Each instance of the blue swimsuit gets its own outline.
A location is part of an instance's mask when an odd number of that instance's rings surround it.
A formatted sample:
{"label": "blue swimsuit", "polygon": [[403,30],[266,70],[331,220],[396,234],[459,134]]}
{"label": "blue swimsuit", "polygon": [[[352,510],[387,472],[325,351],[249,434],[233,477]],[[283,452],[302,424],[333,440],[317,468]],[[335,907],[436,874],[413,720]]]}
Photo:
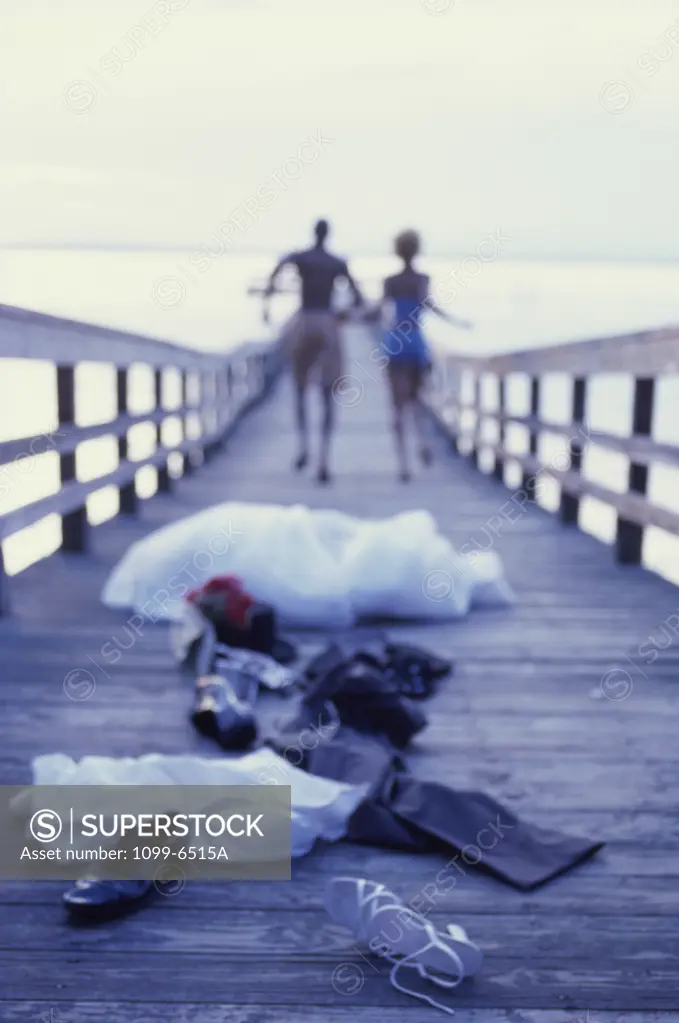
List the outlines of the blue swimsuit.
{"label": "blue swimsuit", "polygon": [[406,297],[392,298],[395,308],[393,328],[385,333],[382,343],[382,348],[390,363],[406,365],[423,366],[429,365],[430,359],[428,348],[420,326],[420,318],[423,308],[422,302],[414,298]]}

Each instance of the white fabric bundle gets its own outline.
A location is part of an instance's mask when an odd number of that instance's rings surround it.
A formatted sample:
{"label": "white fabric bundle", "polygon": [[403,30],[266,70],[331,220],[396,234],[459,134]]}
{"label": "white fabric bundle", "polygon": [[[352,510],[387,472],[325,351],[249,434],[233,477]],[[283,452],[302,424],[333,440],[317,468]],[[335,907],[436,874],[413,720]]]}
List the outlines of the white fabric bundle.
{"label": "white fabric bundle", "polygon": [[[33,784],[38,785],[143,785],[182,786],[290,785],[292,810],[291,831],[291,854],[293,858],[307,855],[316,840],[337,841],[346,834],[349,819],[367,793],[368,785],[351,785],[309,774],[293,766],[269,748],[263,747],[256,751],[238,758],[204,758],[193,755],[180,756],[153,754],[135,758],[114,758],[102,756],[89,756],[76,761],[64,754],[58,753],[39,756],[33,762]],[[40,807],[26,808],[24,802],[24,812],[37,811]]]}
{"label": "white fabric bundle", "polygon": [[346,628],[365,616],[401,618],[444,619],[464,615],[473,607],[507,606],[514,598],[503,576],[502,562],[496,553],[475,551],[468,557],[458,556],[450,542],[439,534],[433,517],[427,511],[412,511],[381,520],[363,520],[334,511],[314,510],[298,505],[290,507],[229,502],[205,510],[156,531],[130,547],[111,574],[101,596],[108,607],[131,609],[154,621],[161,619],[179,620],[184,595],[216,575],[237,574],[255,599],[273,605],[285,627]]}

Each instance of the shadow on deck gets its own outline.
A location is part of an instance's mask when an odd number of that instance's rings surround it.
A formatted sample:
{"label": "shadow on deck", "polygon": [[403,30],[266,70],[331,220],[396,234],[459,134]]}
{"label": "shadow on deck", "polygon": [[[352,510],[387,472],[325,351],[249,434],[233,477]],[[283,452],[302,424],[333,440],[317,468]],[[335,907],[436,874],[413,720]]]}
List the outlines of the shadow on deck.
{"label": "shadow on deck", "polygon": [[[431,722],[409,756],[415,773],[491,794],[531,820],[604,839],[609,845],[596,859],[532,894],[522,894],[469,870],[450,894],[438,900],[431,919],[459,921],[487,952],[483,972],[448,997],[461,1023],[679,1020],[679,861],[676,652],[671,645],[650,667],[637,651],[679,606],[678,590],[641,569],[615,566],[607,549],[585,534],[565,529],[539,507],[531,506],[495,540],[519,602],[508,611],[478,612],[455,624],[398,626],[399,634],[455,658],[457,673],[426,706]],[[14,615],[0,620],[4,684],[0,739],[1,780],[7,784],[29,782],[31,758],[41,753],[129,755],[207,749],[186,720],[191,696],[172,663],[164,627],[149,627],[114,666],[102,659],[101,647],[121,633],[126,617],[103,608],[97,600],[108,571],[130,543],[153,529],[221,500],[296,502],[377,517],[420,506],[429,510],[456,546],[484,537],[483,527],[507,499],[507,490],[451,454],[444,439],[434,437],[435,463],[407,486],[396,481],[385,394],[366,374],[361,401],[340,411],[333,487],[324,489],[289,470],[294,445],[287,382],[245,420],[226,451],[177,485],[175,494],[155,496],[132,518],[119,517],[95,530],[90,555],[55,555],[11,580]],[[342,844],[321,849],[293,865],[293,883],[192,884],[176,898],[161,899],[133,917],[82,931],[67,925],[60,903],[61,884],[0,884],[0,1016],[9,1023],[48,1020],[52,1023],[256,1023],[349,1020],[358,1010],[363,1020],[423,1019],[435,1012],[389,988],[386,965],[359,957],[352,941],[330,925],[322,909],[323,880],[334,873],[373,876],[410,898],[433,880],[443,861],[438,857],[412,857]],[[74,669],[90,671],[97,688],[82,703],[66,698],[62,681]]]}

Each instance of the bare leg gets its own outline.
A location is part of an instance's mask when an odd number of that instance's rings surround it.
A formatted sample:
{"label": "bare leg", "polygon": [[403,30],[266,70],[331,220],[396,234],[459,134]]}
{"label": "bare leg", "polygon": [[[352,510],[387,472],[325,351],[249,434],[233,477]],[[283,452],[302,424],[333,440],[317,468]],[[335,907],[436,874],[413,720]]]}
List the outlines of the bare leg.
{"label": "bare leg", "polygon": [[408,380],[403,367],[395,367],[391,366],[388,375],[391,393],[393,414],[392,424],[395,438],[400,479],[404,482],[408,482],[410,478],[408,463],[405,432],[405,415],[408,402]]}
{"label": "bare leg", "polygon": [[394,408],[393,421],[393,427],[396,443],[397,454],[399,465],[401,482],[409,482],[410,476],[405,439],[405,406]]}
{"label": "bare leg", "polygon": [[306,392],[310,374],[319,351],[319,339],[302,317],[301,323],[293,335],[292,356],[292,369],[295,388],[295,407],[296,419],[299,441],[299,453],[294,463],[294,470],[301,471],[307,465],[309,458],[309,439]]}
{"label": "bare leg", "polygon": [[431,464],[432,460],[432,452],[428,440],[427,432],[426,411],[420,401],[419,393],[417,393],[411,403],[415,426],[419,441],[419,450],[422,463],[427,466]]}
{"label": "bare leg", "polygon": [[332,386],[328,386],[324,384],[322,389],[323,414],[318,475],[318,482],[325,483],[330,482],[329,463],[329,454],[331,437],[334,427],[335,404]]}
{"label": "bare leg", "polygon": [[306,401],[306,379],[299,379],[295,381],[296,393],[296,418],[299,440],[299,454],[294,464],[294,468],[300,472],[306,465],[308,461],[308,431]]}

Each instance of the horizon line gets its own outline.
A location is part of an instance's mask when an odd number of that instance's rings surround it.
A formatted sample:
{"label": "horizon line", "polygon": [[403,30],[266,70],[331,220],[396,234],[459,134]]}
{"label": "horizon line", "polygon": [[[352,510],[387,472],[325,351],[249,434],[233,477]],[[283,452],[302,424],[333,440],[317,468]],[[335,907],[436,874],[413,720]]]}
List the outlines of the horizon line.
{"label": "horizon line", "polygon": [[[89,242],[69,241],[46,242],[0,241],[0,250],[10,251],[21,250],[91,250],[130,252],[194,252],[200,246],[185,243],[175,244],[114,242]],[[503,255],[502,262],[559,262],[570,263],[574,262],[611,263],[679,263],[679,254],[666,256],[611,256],[604,254],[559,254],[551,253],[529,254],[516,253]],[[231,249],[224,255],[260,256],[273,257],[279,250],[276,246],[266,249]],[[467,258],[470,254],[465,251],[437,251],[424,253],[422,258],[448,259]],[[394,254],[361,249],[355,250],[351,258],[389,258]]]}

